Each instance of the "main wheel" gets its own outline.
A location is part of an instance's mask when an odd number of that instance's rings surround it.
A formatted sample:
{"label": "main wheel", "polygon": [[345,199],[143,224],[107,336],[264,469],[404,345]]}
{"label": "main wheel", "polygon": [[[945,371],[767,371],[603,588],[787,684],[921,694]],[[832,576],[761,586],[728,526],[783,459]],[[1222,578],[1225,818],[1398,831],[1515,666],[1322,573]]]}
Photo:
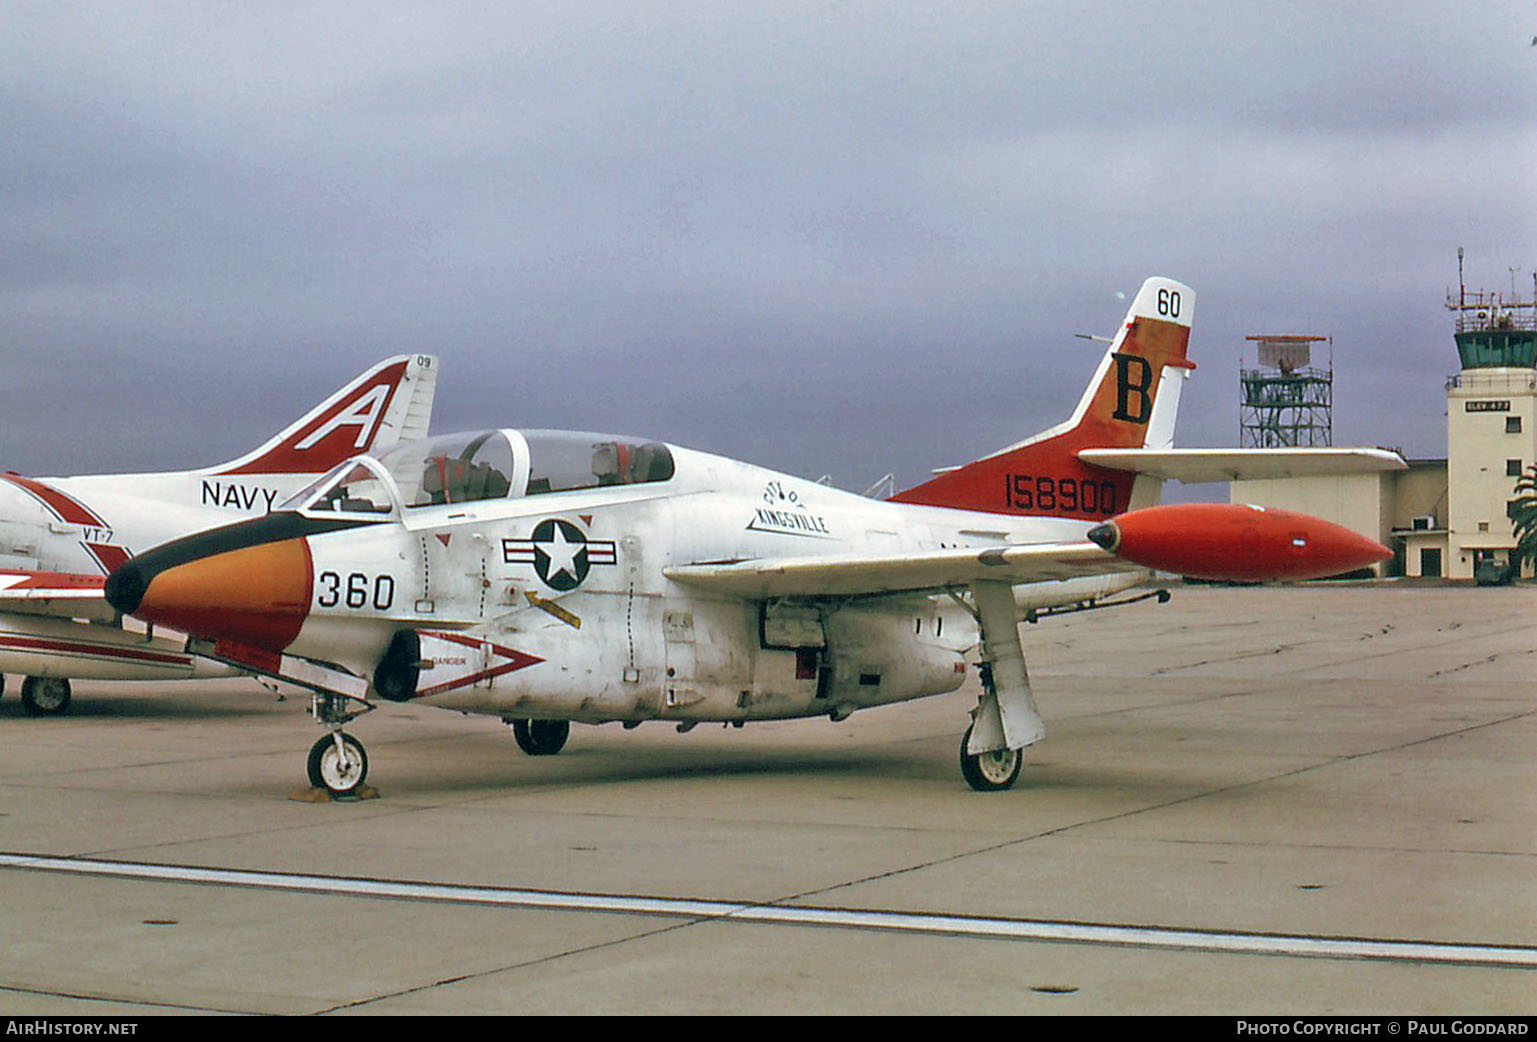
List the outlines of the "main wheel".
{"label": "main wheel", "polygon": [[530,720],[513,720],[512,726],[515,739],[519,747],[527,754],[533,756],[554,755],[561,751],[569,736],[570,725],[568,721]]}
{"label": "main wheel", "polygon": [[316,742],[311,748],[308,759],[308,777],[313,787],[326,789],[334,796],[349,796],[355,794],[367,776],[368,764],[363,746],[351,736],[343,732],[339,733],[342,749],[338,750],[337,735],[328,734]]}
{"label": "main wheel", "polygon": [[71,699],[71,687],[68,679],[60,678],[27,677],[23,683],[20,695],[21,701],[27,714],[34,716],[55,716],[67,713]]}
{"label": "main wheel", "polygon": [[973,730],[969,725],[960,743],[960,765],[963,776],[970,787],[977,791],[999,791],[1012,787],[1020,772],[1023,761],[1022,749],[1005,749],[972,755],[966,750]]}

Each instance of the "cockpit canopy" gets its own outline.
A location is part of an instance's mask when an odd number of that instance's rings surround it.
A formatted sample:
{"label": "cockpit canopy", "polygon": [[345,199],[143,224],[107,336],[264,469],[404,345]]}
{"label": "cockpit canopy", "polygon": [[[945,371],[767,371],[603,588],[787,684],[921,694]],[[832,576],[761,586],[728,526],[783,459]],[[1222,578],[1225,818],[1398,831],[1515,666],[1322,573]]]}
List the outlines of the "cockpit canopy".
{"label": "cockpit canopy", "polygon": [[526,445],[529,468],[525,494],[532,495],[595,487],[668,481],[674,476],[674,458],[665,444],[589,433],[539,430],[520,432]]}
{"label": "cockpit canopy", "polygon": [[664,443],[584,432],[493,430],[441,436],[404,444],[375,459],[362,457],[346,462],[283,505],[287,509],[379,516],[393,512],[395,502],[411,509],[611,486],[669,481],[674,475],[674,456]]}
{"label": "cockpit canopy", "polygon": [[390,474],[400,491],[402,502],[407,508],[505,498],[509,495],[516,472],[511,442],[503,431],[487,431],[468,434],[447,435],[401,445],[380,457],[380,462]]}

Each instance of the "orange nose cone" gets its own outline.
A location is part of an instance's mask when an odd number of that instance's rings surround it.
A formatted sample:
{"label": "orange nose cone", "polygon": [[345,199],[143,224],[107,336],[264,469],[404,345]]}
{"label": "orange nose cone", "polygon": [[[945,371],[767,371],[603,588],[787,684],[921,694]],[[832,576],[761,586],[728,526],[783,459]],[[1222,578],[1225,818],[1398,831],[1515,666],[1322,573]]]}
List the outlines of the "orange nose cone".
{"label": "orange nose cone", "polygon": [[1195,578],[1229,581],[1300,580],[1333,576],[1362,569],[1391,557],[1391,551],[1377,542],[1337,524],[1303,514],[1244,505],[1214,504],[1174,504],[1130,512],[1113,519],[1113,531],[1118,537],[1111,546],[1108,532],[1095,540],[1134,564]]}
{"label": "orange nose cone", "polygon": [[307,542],[301,538],[246,547],[199,558],[160,571],[149,581],[133,614],[144,620],[181,630],[195,636],[224,640],[280,652],[295,640],[307,614],[312,589],[313,565]]}

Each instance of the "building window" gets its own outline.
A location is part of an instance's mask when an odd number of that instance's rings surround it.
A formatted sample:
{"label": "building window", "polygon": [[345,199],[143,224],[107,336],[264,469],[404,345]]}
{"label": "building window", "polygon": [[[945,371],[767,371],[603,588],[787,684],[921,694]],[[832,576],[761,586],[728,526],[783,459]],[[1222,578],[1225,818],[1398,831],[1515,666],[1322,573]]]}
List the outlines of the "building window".
{"label": "building window", "polygon": [[1518,416],[1510,416],[1506,418],[1506,433],[1521,433],[1522,429],[1522,419]]}
{"label": "building window", "polygon": [[1507,459],[1506,464],[1506,473],[1507,477],[1521,477],[1522,469],[1521,459]]}

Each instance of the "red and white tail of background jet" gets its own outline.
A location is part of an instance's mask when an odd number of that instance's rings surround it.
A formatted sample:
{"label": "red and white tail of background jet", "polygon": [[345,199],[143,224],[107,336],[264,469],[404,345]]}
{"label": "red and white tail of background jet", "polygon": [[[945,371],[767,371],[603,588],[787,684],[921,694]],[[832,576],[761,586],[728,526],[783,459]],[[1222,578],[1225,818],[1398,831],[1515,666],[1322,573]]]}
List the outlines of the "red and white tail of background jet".
{"label": "red and white tail of background jet", "polygon": [[425,437],[430,422],[438,365],[435,356],[392,357],[372,366],[252,452],[220,465],[185,471],[32,478],[8,472],[0,476],[0,567],[57,572],[108,572],[138,551],[176,536],[245,517],[263,514],[341,461],[359,453],[384,451],[396,444]]}
{"label": "red and white tail of background jet", "polygon": [[[187,471],[32,478],[8,472],[0,475],[0,584],[26,590],[38,585],[27,577],[39,572],[104,576],[142,550],[178,536],[266,513],[343,460],[363,452],[378,452],[428,435],[439,363],[433,355],[410,355],[387,358],[357,376],[255,450],[223,464]],[[154,647],[138,634],[28,614],[0,613],[0,673],[24,673],[23,700],[32,712],[61,712],[69,700],[67,678],[123,679],[165,679],[209,673],[177,646]]]}
{"label": "red and white tail of background jet", "polygon": [[386,359],[344,387],[253,452],[199,473],[223,475],[272,474],[320,474],[346,459],[361,453],[381,452],[400,442],[416,440],[427,436],[437,372],[436,357],[418,355]]}

